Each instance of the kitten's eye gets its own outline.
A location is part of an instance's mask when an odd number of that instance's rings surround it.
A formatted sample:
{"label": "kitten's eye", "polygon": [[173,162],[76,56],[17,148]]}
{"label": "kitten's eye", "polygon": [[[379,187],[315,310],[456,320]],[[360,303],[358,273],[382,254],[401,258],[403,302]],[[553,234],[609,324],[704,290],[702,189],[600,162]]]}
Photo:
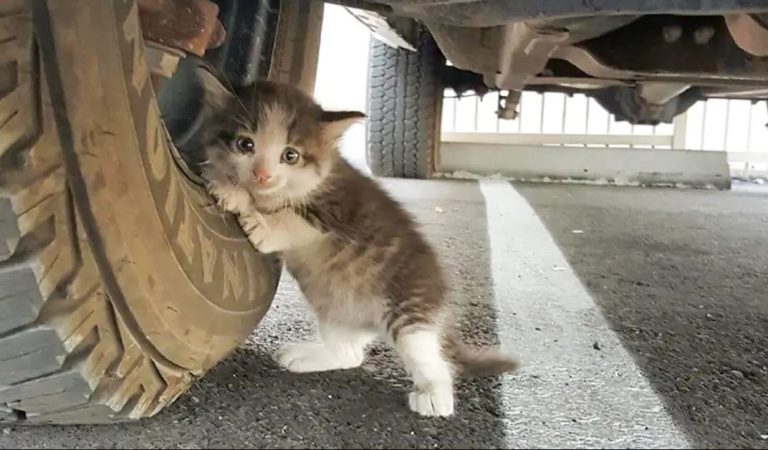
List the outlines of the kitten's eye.
{"label": "kitten's eye", "polygon": [[300,155],[298,151],[288,146],[283,152],[281,157],[281,161],[286,164],[293,165],[297,163],[300,159]]}
{"label": "kitten's eye", "polygon": [[254,143],[252,139],[247,137],[237,137],[236,144],[238,149],[244,152],[253,152],[254,148]]}

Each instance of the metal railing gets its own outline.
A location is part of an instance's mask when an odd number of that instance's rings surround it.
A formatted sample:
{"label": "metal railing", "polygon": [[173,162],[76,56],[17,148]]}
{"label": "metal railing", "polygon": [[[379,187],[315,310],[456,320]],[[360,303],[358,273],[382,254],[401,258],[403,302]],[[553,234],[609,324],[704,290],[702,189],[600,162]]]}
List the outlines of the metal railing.
{"label": "metal railing", "polygon": [[712,99],[696,103],[686,114],[678,116],[673,124],[645,125],[633,125],[618,121],[595,101],[582,94],[570,96],[558,93],[523,92],[518,110],[518,117],[513,120],[499,120],[495,114],[499,94],[491,93],[482,98],[471,96],[456,98],[452,91],[447,91],[443,106],[443,140],[454,142],[552,146],[561,147],[637,148],[719,151],[727,152],[732,175],[745,178],[768,177],[768,109],[764,101],[753,103],[746,100]]}

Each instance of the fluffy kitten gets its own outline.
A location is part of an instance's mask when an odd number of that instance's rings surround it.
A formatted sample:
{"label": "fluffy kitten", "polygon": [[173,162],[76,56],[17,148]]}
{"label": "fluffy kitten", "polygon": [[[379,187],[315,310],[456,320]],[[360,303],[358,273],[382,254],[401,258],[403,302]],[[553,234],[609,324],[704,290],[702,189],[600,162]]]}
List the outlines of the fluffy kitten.
{"label": "fluffy kitten", "polygon": [[361,174],[338,155],[337,142],[348,127],[365,116],[359,112],[326,112],[312,99],[294,87],[264,81],[236,92],[228,91],[212,74],[200,68],[199,74],[213,115],[204,147],[208,158],[202,169],[210,191],[224,209],[237,214],[252,244],[263,253],[280,252],[288,271],[293,275],[318,318],[321,341],[286,345],[275,355],[279,364],[294,373],[354,368],[362,364],[367,343],[380,336],[396,349],[416,387],[409,397],[410,409],[427,416],[448,416],[454,413],[453,381],[458,375],[493,375],[515,369],[515,361],[489,348],[470,350],[459,342],[454,331],[450,308],[445,297],[445,284],[435,253],[416,229],[411,217],[370,178]]}

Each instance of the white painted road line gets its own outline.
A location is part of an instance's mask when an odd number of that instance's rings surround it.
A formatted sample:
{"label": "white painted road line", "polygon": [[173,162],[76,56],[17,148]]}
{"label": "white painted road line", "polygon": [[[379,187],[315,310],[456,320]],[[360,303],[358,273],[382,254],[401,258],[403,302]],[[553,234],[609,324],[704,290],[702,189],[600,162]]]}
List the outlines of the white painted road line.
{"label": "white painted road line", "polygon": [[670,448],[691,447],[683,432],[674,424],[660,400],[609,326],[537,215],[517,191],[506,181],[480,180],[480,187],[485,199],[499,337],[505,350],[519,357],[523,365],[517,374],[504,380],[501,403],[505,414],[508,447],[599,448]]}

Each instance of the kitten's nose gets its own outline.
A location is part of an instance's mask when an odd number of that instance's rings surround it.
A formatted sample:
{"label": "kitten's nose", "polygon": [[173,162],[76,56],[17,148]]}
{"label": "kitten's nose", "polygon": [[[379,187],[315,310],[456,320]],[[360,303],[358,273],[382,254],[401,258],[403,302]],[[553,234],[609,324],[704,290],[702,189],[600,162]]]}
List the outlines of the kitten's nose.
{"label": "kitten's nose", "polygon": [[271,176],[267,170],[261,167],[257,167],[252,170],[254,176],[259,184],[265,184],[270,180]]}

